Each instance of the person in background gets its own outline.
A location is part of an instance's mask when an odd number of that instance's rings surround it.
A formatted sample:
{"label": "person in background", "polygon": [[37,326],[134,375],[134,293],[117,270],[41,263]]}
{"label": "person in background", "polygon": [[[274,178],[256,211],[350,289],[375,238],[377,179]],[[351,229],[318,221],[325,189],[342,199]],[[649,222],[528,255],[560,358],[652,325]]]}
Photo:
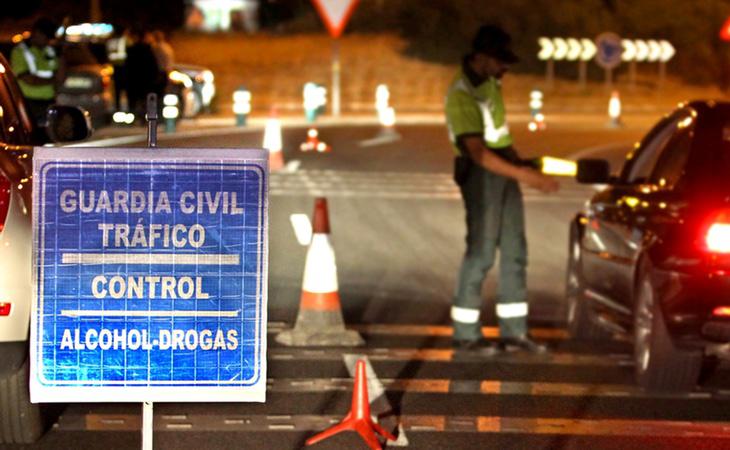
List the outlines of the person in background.
{"label": "person in background", "polygon": [[115,27],[114,35],[106,41],[106,49],[108,60],[112,64],[114,72],[113,76],[115,96],[115,105],[116,111],[122,111],[122,98],[123,94],[127,94],[126,89],[127,82],[126,79],[126,72],[125,68],[127,56],[128,36],[126,28]]}
{"label": "person in background", "polygon": [[462,66],[450,86],[447,95],[445,110],[449,134],[456,157],[454,178],[460,188],[466,210],[467,248],[460,268],[451,314],[454,331],[454,350],[470,351],[485,357],[496,353],[497,349],[483,338],[481,331],[480,313],[482,302],[482,284],[493,264],[499,249],[500,267],[496,311],[500,332],[502,347],[508,350],[523,350],[534,353],[544,353],[547,348],[529,338],[527,326],[528,309],[526,281],[527,251],[523,201],[519,181],[546,193],[556,191],[559,185],[554,179],[524,165],[513,146],[513,141],[507,125],[505,108],[501,92],[501,78],[511,65],[519,59],[510,49],[511,37],[498,26],[486,25],[480,28],[473,40],[471,50],[464,58]]}
{"label": "person in background", "polygon": [[173,48],[167,40],[164,33],[160,30],[157,30],[151,33],[151,44],[161,70],[168,74],[172,69],[175,57]]}
{"label": "person in background", "polygon": [[59,61],[55,50],[51,44],[55,38],[59,26],[49,18],[39,18],[32,26],[30,37],[16,45],[11,52],[10,59],[11,67],[16,76],[30,116],[34,126],[34,138],[40,142],[46,140],[45,130],[46,110],[55,101],[57,84],[61,73]]}
{"label": "person in background", "polygon": [[162,102],[167,86],[167,80],[173,64],[174,58],[174,52],[169,43],[165,40],[165,36],[163,32],[159,30],[155,30],[145,34],[145,40],[151,47],[156,59],[160,72],[159,72],[155,89],[159,100],[158,105],[161,113]]}
{"label": "person in background", "polygon": [[152,48],[145,40],[144,32],[138,28],[133,28],[130,33],[131,44],[127,48],[127,58],[124,66],[126,74],[126,88],[129,104],[130,112],[134,113],[137,120],[143,123],[146,110],[146,98],[149,93],[158,93],[161,71]]}

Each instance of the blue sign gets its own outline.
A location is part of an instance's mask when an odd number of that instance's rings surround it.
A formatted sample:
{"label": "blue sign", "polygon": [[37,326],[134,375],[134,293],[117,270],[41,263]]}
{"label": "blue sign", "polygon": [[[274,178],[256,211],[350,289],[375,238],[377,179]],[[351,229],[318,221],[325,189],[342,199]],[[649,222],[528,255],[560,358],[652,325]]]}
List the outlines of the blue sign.
{"label": "blue sign", "polygon": [[623,47],[620,36],[614,33],[606,32],[597,36],[595,40],[596,48],[597,50],[595,58],[596,63],[605,69],[612,69],[618,66],[621,62],[621,58],[623,51]]}
{"label": "blue sign", "polygon": [[34,156],[33,215],[36,294],[31,326],[31,396],[33,402],[148,401],[264,401],[266,382],[266,325],[268,236],[268,161],[266,151],[226,149],[37,149]]}

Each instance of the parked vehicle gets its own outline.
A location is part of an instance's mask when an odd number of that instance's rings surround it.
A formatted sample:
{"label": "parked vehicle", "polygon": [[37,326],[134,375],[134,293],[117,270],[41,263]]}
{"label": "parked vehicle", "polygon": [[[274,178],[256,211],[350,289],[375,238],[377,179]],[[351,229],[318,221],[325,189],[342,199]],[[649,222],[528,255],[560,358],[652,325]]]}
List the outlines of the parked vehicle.
{"label": "parked vehicle", "polygon": [[[0,54],[0,163],[0,443],[28,443],[36,440],[49,424],[51,418],[43,406],[30,403],[28,386],[29,368],[29,328],[32,297],[31,280],[32,256],[31,201],[32,145],[40,145],[44,142],[33,142],[33,124],[28,118],[24,102],[14,76],[6,59]],[[53,106],[48,109],[48,133],[53,141],[67,141],[83,139],[89,135],[91,129],[88,114],[76,107]]]}
{"label": "parked vehicle", "polygon": [[583,339],[604,337],[608,331],[628,333],[633,336],[636,381],[643,387],[653,390],[690,390],[697,384],[702,369],[711,367],[718,358],[728,358],[730,338],[730,175],[730,102],[697,101],[682,105],[658,122],[630,154],[618,176],[610,176],[607,160],[582,160],[578,162],[578,181],[608,185],[597,193],[571,223],[567,276],[568,326],[573,337]]}
{"label": "parked vehicle", "polygon": [[169,75],[170,80],[178,76],[173,73],[176,72],[186,75],[190,80],[190,84],[193,94],[192,103],[185,113],[185,117],[192,117],[204,112],[210,112],[213,98],[215,97],[216,91],[214,74],[210,70],[200,66],[185,64],[173,64],[173,70]]}
{"label": "parked vehicle", "polygon": [[63,56],[66,67],[66,73],[57,90],[56,102],[61,105],[77,106],[87,110],[90,114],[95,127],[108,124],[114,111],[114,86],[112,81],[113,67],[95,54],[89,44],[82,42],[68,43],[64,45]]}

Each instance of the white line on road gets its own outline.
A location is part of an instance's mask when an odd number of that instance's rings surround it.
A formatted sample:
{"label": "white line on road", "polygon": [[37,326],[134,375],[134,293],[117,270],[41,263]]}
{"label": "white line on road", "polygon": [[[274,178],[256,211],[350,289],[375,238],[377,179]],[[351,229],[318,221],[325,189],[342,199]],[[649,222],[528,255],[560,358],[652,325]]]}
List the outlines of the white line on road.
{"label": "white line on road", "polygon": [[62,264],[84,264],[89,265],[112,264],[122,264],[189,265],[239,265],[240,261],[240,255],[236,254],[181,254],[169,253],[165,254],[151,253],[64,253],[62,256]]}

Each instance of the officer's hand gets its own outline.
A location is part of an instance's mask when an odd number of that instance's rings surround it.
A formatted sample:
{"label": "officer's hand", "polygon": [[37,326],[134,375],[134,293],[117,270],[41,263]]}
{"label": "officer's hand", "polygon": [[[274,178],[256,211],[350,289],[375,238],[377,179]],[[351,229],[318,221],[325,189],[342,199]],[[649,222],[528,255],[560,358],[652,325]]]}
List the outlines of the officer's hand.
{"label": "officer's hand", "polygon": [[556,192],[559,188],[559,184],[553,177],[545,175],[537,171],[531,169],[527,169],[531,172],[527,184],[531,187],[539,190],[545,193],[549,193]]}

